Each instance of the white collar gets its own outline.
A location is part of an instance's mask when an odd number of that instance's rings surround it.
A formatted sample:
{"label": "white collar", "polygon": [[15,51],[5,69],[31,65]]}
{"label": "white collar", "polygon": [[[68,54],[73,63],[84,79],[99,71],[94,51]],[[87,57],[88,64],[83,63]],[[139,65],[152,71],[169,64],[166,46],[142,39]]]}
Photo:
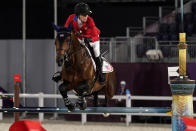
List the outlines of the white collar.
{"label": "white collar", "polygon": [[79,28],[81,28],[83,23],[82,22],[78,17],[77,21]]}

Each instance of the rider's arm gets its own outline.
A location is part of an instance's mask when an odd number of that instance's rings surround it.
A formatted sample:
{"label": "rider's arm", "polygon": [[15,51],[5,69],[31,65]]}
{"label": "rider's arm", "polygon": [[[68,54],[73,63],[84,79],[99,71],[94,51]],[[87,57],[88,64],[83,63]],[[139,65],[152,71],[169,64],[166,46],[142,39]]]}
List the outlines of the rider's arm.
{"label": "rider's arm", "polygon": [[85,35],[83,36],[88,37],[90,37],[92,40],[92,42],[98,41],[99,39],[100,30],[96,27],[93,19],[91,18],[89,18],[88,24],[88,28]]}
{"label": "rider's arm", "polygon": [[66,21],[65,25],[63,26],[69,29],[67,30],[70,30],[70,32],[73,28],[72,24],[72,20],[74,16],[75,15],[70,15]]}

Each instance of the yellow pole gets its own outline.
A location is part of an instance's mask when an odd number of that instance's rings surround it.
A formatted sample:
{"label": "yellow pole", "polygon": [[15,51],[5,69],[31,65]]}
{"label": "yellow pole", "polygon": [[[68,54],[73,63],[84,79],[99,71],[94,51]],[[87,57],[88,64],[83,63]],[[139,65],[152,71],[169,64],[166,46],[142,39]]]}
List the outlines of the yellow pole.
{"label": "yellow pole", "polygon": [[184,131],[185,126],[181,118],[184,116],[192,118],[193,116],[193,94],[195,86],[195,81],[193,80],[188,79],[188,78],[186,75],[186,51],[187,47],[186,40],[186,34],[184,33],[179,33],[179,45],[178,43],[179,51],[179,71],[180,77],[174,80],[171,80],[171,84],[170,85],[172,93],[172,131]]}
{"label": "yellow pole", "polygon": [[181,43],[178,44],[179,50],[179,72],[180,76],[186,76],[186,51],[187,47],[186,40],[186,33],[179,33],[179,42]]}

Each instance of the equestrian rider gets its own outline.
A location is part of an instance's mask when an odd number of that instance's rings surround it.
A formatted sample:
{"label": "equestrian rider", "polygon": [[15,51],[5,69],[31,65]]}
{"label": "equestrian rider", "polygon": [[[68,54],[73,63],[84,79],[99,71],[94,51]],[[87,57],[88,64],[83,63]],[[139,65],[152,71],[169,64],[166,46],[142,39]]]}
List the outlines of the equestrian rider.
{"label": "equestrian rider", "polygon": [[[68,28],[68,30],[77,32],[77,34],[81,34],[82,35],[77,35],[77,37],[79,41],[81,44],[85,44],[88,48],[89,49],[94,60],[97,68],[98,78],[99,83],[103,84],[105,81],[105,77],[102,72],[102,67],[103,63],[100,52],[100,41],[99,37],[100,31],[95,25],[94,20],[89,16],[92,12],[89,7],[88,4],[82,2],[77,4],[76,5],[74,8],[74,13],[76,14],[71,14],[68,18],[64,26],[67,28]],[[57,76],[57,77],[61,78],[58,76]],[[53,81],[55,79],[54,77]]]}

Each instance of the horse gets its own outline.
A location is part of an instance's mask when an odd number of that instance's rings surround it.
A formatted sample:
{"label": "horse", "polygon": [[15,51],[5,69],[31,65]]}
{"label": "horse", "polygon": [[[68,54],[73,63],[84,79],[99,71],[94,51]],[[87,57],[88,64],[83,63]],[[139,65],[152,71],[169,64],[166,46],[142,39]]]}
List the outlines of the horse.
{"label": "horse", "polygon": [[[80,43],[77,37],[77,33],[73,31],[69,31],[67,28],[58,26],[57,25],[53,25],[54,30],[58,33],[55,39],[56,53],[56,63],[61,67],[62,65],[61,78],[62,84],[59,85],[59,90],[64,100],[65,105],[70,111],[74,111],[75,107],[75,106],[79,106],[79,110],[83,110],[87,107],[86,98],[86,97],[90,96],[94,96],[94,106],[97,106],[98,100],[97,94],[102,90],[103,90],[105,97],[105,106],[107,106],[107,101],[113,97],[115,93],[116,89],[116,76],[114,71],[109,73],[105,73],[106,82],[104,84],[100,84],[97,80],[97,75],[96,71],[93,66],[93,62],[89,53],[88,49],[84,45]],[[69,98],[68,97],[67,92],[73,90],[78,97],[76,104],[73,104]]]}

